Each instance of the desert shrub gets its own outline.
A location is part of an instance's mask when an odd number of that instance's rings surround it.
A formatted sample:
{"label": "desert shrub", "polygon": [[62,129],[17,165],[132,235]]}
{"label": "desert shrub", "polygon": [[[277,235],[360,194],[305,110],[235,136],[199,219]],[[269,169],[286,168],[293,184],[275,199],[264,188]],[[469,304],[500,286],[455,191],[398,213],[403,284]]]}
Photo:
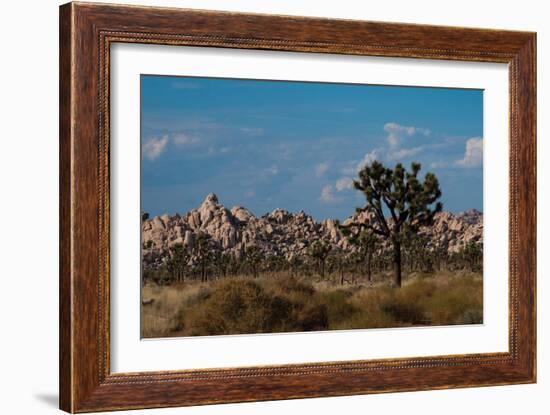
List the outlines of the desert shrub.
{"label": "desert shrub", "polygon": [[398,323],[403,323],[416,325],[429,324],[430,320],[426,314],[426,309],[425,305],[426,299],[434,295],[437,287],[435,283],[424,279],[414,281],[398,290],[387,290],[387,296],[381,303],[381,309],[388,314]]}
{"label": "desert shrub", "polygon": [[483,310],[479,309],[471,309],[466,311],[456,319],[455,318],[454,324],[479,324],[483,323]]}
{"label": "desert shrub", "polygon": [[212,293],[212,290],[204,286],[200,286],[197,292],[192,295],[189,296],[186,302],[187,306],[191,306],[202,303],[210,297]]}
{"label": "desert shrub", "polygon": [[401,300],[382,304],[381,309],[392,317],[396,323],[409,323],[415,325],[426,324],[430,323],[426,319],[422,305],[420,304],[419,304]]}
{"label": "desert shrub", "polygon": [[322,292],[318,294],[321,302],[326,305],[330,326],[334,325],[350,317],[356,310],[354,306],[350,302],[351,293],[343,290],[332,290],[330,291]]}
{"label": "desert shrub", "polygon": [[295,276],[283,276],[275,279],[275,289],[277,289],[281,292],[285,294],[295,293],[299,293],[312,295],[316,291],[310,283],[298,280]]}
{"label": "desert shrub", "polygon": [[[290,280],[285,281],[283,286],[273,286],[269,284],[266,289],[260,281],[245,279],[232,279],[216,283],[208,292],[199,290],[195,295],[182,304],[174,317],[172,324],[173,330],[182,335],[207,335],[234,334],[324,330],[328,328],[328,311],[326,306],[313,295],[312,288],[306,284]],[[288,290],[287,296],[283,293]]]}
{"label": "desert shrub", "polygon": [[376,289],[364,288],[360,290],[355,290],[351,296],[345,301],[352,307],[353,311],[349,314],[349,310],[342,314],[342,318],[336,321],[331,317],[330,329],[358,329],[371,328],[394,327],[401,325],[390,315],[382,310],[381,303],[386,300],[391,291],[381,287]]}
{"label": "desert shrub", "polygon": [[328,320],[328,311],[326,305],[315,302],[310,303],[294,304],[294,308],[291,321],[288,326],[287,330],[291,329],[291,331],[316,331],[325,330],[329,327]]}
{"label": "desert shrub", "polygon": [[438,325],[447,324],[477,324],[482,322],[483,298],[482,281],[469,276],[453,278],[448,284],[439,288],[437,295],[426,301],[426,308],[430,310],[432,324]]}
{"label": "desert shrub", "polygon": [[185,306],[178,312],[184,321],[185,330],[191,335],[204,335],[250,333],[279,332],[284,330],[286,318],[292,310],[290,302],[281,297],[269,295],[259,284],[253,281],[241,280],[229,280],[216,285],[210,295],[203,301],[191,307]]}

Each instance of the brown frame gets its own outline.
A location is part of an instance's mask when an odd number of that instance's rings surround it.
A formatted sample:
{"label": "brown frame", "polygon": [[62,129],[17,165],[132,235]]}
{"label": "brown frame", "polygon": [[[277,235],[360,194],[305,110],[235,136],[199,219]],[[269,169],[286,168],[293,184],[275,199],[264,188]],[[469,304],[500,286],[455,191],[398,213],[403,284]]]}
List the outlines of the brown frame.
{"label": "brown frame", "polygon": [[[60,408],[69,412],[81,412],[327,396],[526,383],[536,381],[536,334],[535,305],[536,275],[536,33],[327,19],[97,4],[70,3],[60,7]],[[114,42],[122,42],[291,51],[509,63],[510,87],[510,237],[509,352],[415,358],[297,364],[277,366],[136,373],[110,373],[109,340],[109,67],[110,45]]]}

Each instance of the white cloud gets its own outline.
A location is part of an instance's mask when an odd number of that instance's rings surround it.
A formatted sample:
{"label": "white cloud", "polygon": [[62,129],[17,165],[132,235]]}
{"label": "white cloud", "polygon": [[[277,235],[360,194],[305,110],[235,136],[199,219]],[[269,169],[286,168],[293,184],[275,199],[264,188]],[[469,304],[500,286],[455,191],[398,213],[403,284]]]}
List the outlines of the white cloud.
{"label": "white cloud", "polygon": [[168,134],[160,138],[154,137],[149,139],[143,144],[142,149],[143,158],[144,157],[152,161],[156,159],[164,152],[169,141]]}
{"label": "white cloud", "polygon": [[[399,161],[416,156],[430,146],[420,146],[409,148],[403,148],[403,142],[405,137],[411,137],[417,135],[429,136],[432,132],[428,129],[411,126],[403,126],[393,122],[385,124],[383,128],[387,134],[386,139],[387,145],[372,150],[366,153],[358,163],[357,160],[348,162],[340,171],[346,176],[337,180],[334,186],[338,192],[353,188],[353,180],[348,176],[355,176],[364,167],[371,164],[375,161]],[[332,189],[326,189],[326,195],[330,197]]]}
{"label": "white cloud", "polygon": [[461,167],[468,168],[472,168],[481,166],[483,162],[483,139],[478,137],[467,139],[466,144],[464,158],[456,161],[455,164]]}
{"label": "white cloud", "polygon": [[338,192],[353,188],[353,181],[351,178],[347,177],[342,177],[336,181],[335,187]]}
{"label": "white cloud", "polygon": [[326,203],[331,203],[336,201],[333,191],[334,190],[332,185],[327,185],[323,187],[321,191],[320,200]]}
{"label": "white cloud", "polygon": [[329,164],[326,162],[325,162],[318,164],[315,168],[315,173],[316,177],[321,177],[327,172],[329,168]]}
{"label": "white cloud", "polygon": [[429,136],[432,132],[428,129],[412,126],[405,126],[392,122],[391,122],[384,125],[384,131],[388,134],[386,138],[389,146],[387,153],[387,158],[391,160],[398,160],[400,159],[414,156],[418,154],[423,150],[422,146],[411,148],[402,148],[403,142],[405,137],[411,137],[417,135]]}
{"label": "white cloud", "polygon": [[356,165],[355,170],[353,173],[357,173],[365,166],[372,163],[374,161],[379,160],[382,158],[384,151],[383,149],[375,149],[370,152],[365,154],[362,160]]}
{"label": "white cloud", "polygon": [[199,142],[199,139],[195,137],[191,137],[187,134],[179,133],[180,134],[173,135],[172,138],[174,144],[181,146],[190,145],[195,144]]}
{"label": "white cloud", "polygon": [[393,122],[385,124],[383,128],[387,135],[386,139],[387,146],[374,149],[364,155],[362,160],[354,165],[347,166],[341,170],[343,174],[355,174],[359,171],[366,165],[371,164],[374,160],[382,161],[386,160],[397,161],[415,156],[421,153],[425,149],[424,145],[411,148],[403,148],[403,142],[405,137],[411,137],[417,135],[429,136],[432,132],[428,129],[411,126],[403,126]]}
{"label": "white cloud", "polygon": [[407,158],[412,157],[418,154],[423,150],[423,146],[418,146],[420,147],[416,147],[407,149],[399,149],[388,154],[388,158],[392,160],[400,160],[404,158]]}
{"label": "white cloud", "polygon": [[430,130],[422,128],[411,126],[405,126],[392,122],[384,124],[384,131],[388,132],[387,140],[390,147],[396,147],[400,146],[403,137],[406,136],[410,137],[418,134],[428,136],[431,134]]}
{"label": "white cloud", "polygon": [[170,142],[178,146],[186,146],[196,144],[200,141],[198,138],[189,136],[189,135],[182,133],[167,135],[160,137],[152,137],[147,140],[142,146],[142,151],[143,157],[152,160],[156,159],[166,150],[167,146]]}

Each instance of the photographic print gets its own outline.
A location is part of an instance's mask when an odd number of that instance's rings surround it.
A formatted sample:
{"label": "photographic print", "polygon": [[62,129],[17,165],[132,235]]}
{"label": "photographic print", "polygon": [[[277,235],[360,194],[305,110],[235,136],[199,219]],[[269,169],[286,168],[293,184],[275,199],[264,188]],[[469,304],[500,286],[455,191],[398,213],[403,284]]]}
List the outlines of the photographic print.
{"label": "photographic print", "polygon": [[467,89],[141,75],[141,337],[150,338],[251,334],[477,324],[483,323],[483,90]]}

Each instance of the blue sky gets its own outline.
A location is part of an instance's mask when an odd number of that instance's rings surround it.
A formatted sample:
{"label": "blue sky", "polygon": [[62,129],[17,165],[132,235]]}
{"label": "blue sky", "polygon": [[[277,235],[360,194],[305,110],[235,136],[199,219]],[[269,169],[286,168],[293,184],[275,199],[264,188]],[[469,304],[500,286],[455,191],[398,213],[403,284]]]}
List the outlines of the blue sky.
{"label": "blue sky", "polygon": [[292,82],[179,77],[142,75],[141,80],[141,188],[142,210],[152,215],[182,213],[199,206],[209,192],[214,192],[226,207],[245,206],[258,216],[278,208],[294,211],[304,210],[319,220],[330,218],[346,219],[356,207],[364,205],[364,197],[351,187],[351,181],[363,165],[376,159],[391,167],[400,162],[409,167],[412,160],[422,163],[421,173],[434,172],[440,180],[444,210],[457,212],[473,208],[483,210],[482,138],[483,132],[483,92],[479,90]]}

